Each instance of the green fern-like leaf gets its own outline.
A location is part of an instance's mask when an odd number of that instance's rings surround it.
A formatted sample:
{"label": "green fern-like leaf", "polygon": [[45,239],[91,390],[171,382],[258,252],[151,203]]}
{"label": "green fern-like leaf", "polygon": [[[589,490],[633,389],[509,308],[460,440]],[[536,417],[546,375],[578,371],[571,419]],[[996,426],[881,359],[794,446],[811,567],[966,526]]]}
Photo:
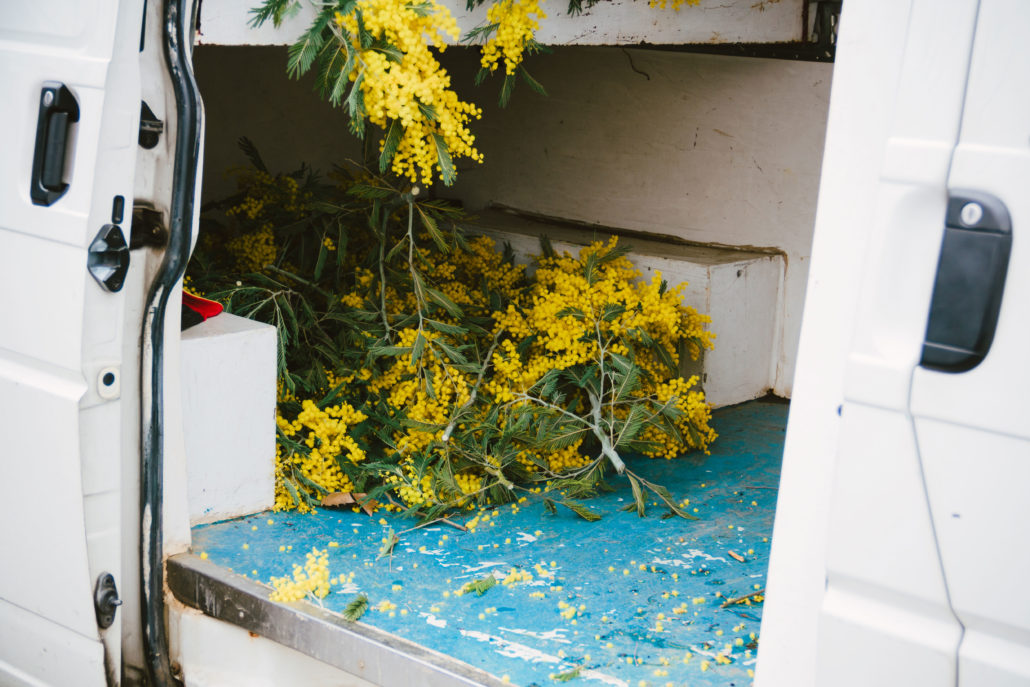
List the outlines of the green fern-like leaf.
{"label": "green fern-like leaf", "polygon": [[326,41],[325,30],[332,16],[329,11],[321,11],[313,23],[297,42],[289,46],[288,50],[287,73],[292,78],[298,78],[309,70],[321,51]]}
{"label": "green fern-like leaf", "polygon": [[257,148],[251,139],[243,135],[238,141],[238,146],[255,168],[260,171],[267,172],[268,170]]}
{"label": "green fern-like leaf", "polygon": [[519,64],[518,72],[529,87],[533,91],[540,95],[547,96],[547,92],[543,85],[533,78],[523,65]]}
{"label": "green fern-like leaf", "polygon": [[369,607],[368,597],[364,594],[359,594],[346,606],[342,613],[343,617],[349,621],[357,621],[365,614]]}
{"label": "green fern-like leaf", "polygon": [[475,592],[477,596],[481,596],[497,584],[496,578],[492,575],[487,575],[483,577],[468,583],[462,588],[462,592],[466,594]]}
{"label": "green fern-like leaf", "polygon": [[559,674],[553,675],[552,679],[557,682],[568,682],[581,676],[582,668],[580,665],[570,670]]}
{"label": "green fern-like leaf", "polygon": [[388,532],[387,536],[384,539],[379,549],[379,558],[387,557],[392,555],[394,547],[399,541],[399,537],[395,534],[392,528]]}
{"label": "green fern-like leaf", "polygon": [[402,137],[403,131],[403,127],[399,120],[392,120],[384,138],[383,147],[379,160],[379,168],[381,173],[385,173],[388,168],[396,152]]}
{"label": "green fern-like leaf", "polygon": [[446,186],[452,185],[456,177],[456,173],[450,153],[444,138],[439,133],[433,133],[432,135],[435,146],[442,179]]}
{"label": "green fern-like leaf", "polygon": [[300,6],[299,0],[266,0],[259,7],[249,10],[252,16],[249,23],[251,27],[255,28],[259,27],[271,18],[275,27],[279,27],[285,17],[295,13],[299,10]]}
{"label": "green fern-like leaf", "polygon": [[589,522],[593,522],[602,519],[601,515],[578,502],[570,499],[565,499],[559,502],[559,503],[573,512],[580,517]]}
{"label": "green fern-like leaf", "polygon": [[517,80],[515,74],[505,74],[498,100],[499,107],[506,108],[510,100]]}

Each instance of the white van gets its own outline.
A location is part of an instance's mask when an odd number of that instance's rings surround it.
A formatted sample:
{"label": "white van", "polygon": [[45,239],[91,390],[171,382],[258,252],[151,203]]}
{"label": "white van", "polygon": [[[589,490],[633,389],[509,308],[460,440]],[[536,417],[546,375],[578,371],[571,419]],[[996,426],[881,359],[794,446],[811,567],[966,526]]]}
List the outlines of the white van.
{"label": "white van", "polygon": [[[1019,234],[1030,213],[1030,6],[1018,0],[848,0],[841,16],[803,317],[795,369],[756,680],[760,687],[908,685],[1030,686],[1030,553],[1027,544],[1030,471],[1029,364],[1025,361],[1030,325],[1020,298],[1030,298],[1030,245]],[[342,646],[346,661],[329,664],[320,623],[259,605],[226,576],[180,554],[189,548],[178,363],[180,282],[196,236],[204,131],[203,106],[191,67],[195,2],[88,0],[17,3],[0,10],[0,127],[7,139],[0,161],[0,464],[0,685],[257,685],[283,677],[307,684],[494,684],[382,633],[349,630]],[[293,624],[290,643],[247,634],[253,629]],[[185,634],[213,663],[193,664],[182,650]],[[182,605],[188,586],[208,603],[201,612]]]}

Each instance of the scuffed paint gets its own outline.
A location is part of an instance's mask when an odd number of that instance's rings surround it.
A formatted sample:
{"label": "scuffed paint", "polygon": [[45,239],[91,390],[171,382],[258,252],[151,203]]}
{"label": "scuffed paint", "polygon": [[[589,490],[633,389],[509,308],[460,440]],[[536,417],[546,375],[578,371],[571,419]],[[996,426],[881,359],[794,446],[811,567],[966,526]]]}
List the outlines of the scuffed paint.
{"label": "scuffed paint", "polygon": [[439,618],[431,614],[421,614],[426,620],[427,624],[440,628],[447,628],[447,620]]}

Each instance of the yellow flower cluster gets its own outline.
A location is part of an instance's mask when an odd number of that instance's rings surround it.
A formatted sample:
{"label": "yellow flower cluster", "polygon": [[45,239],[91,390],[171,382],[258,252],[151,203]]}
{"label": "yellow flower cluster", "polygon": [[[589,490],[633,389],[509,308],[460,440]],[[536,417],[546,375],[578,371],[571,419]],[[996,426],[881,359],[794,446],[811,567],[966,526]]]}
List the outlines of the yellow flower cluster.
{"label": "yellow flower cluster", "polygon": [[192,278],[188,275],[183,278],[183,283],[182,290],[187,293],[200,297],[204,297],[204,293],[197,290],[194,286],[192,282]]}
{"label": "yellow flower cluster", "polygon": [[563,600],[558,602],[558,608],[562,617],[568,620],[571,620],[576,617],[583,614],[586,610],[586,606],[583,604],[577,607]]}
{"label": "yellow flower cluster", "polygon": [[548,15],[539,7],[539,0],[499,0],[492,4],[487,13],[487,20],[491,25],[497,24],[496,31],[483,47],[481,62],[483,68],[493,72],[497,69],[499,61],[503,56],[506,74],[512,75],[523,59],[523,54],[527,44],[539,28],[538,19],[544,19]]}
{"label": "yellow flower cluster", "polygon": [[240,202],[226,210],[226,215],[237,220],[243,227],[244,233],[230,240],[226,246],[230,254],[234,256],[236,269],[241,272],[259,271],[276,260],[277,252],[273,231],[277,219],[284,217],[298,218],[304,215],[304,202],[309,196],[302,192],[296,179],[288,175],[275,176],[260,170],[239,171],[239,185],[245,196]]}
{"label": "yellow flower cluster", "polygon": [[391,485],[395,494],[408,506],[419,506],[436,502],[431,475],[427,473],[418,474],[414,465],[410,459],[406,459],[401,462],[403,476],[395,473],[389,473],[384,476],[384,483]]}
{"label": "yellow flower cluster", "polygon": [[[518,393],[527,393],[549,370],[561,370],[592,361],[603,361],[602,345],[608,354],[629,355],[628,342],[643,342],[645,338],[665,348],[669,358],[677,364],[679,341],[687,339],[689,355],[696,360],[702,348],[711,348],[714,335],[705,328],[711,319],[682,304],[682,285],[664,290],[660,273],[647,282],[638,281],[640,275],[627,258],[608,255],[618,247],[616,236],[606,243],[595,242],[582,249],[576,259],[567,253],[539,259],[533,287],[527,296],[510,304],[504,312],[494,312],[495,330],[507,335],[493,355],[494,376],[483,385],[497,403],[512,402]],[[646,430],[642,438],[658,444],[648,455],[673,457],[691,448],[705,450],[716,435],[708,425],[710,410],[701,391],[689,391],[698,381],[672,378],[664,362],[642,345],[635,349],[634,361],[653,379],[634,394],[639,398],[655,397],[659,404],[670,402],[684,413],[678,424],[683,433],[684,442],[653,427]],[[579,452],[581,441],[545,457],[552,473],[583,467],[591,460]],[[518,350],[530,340],[528,355],[519,355]],[[617,411],[615,416],[624,419],[628,410]],[[532,461],[525,458],[519,461],[528,467]]]}
{"label": "yellow flower cluster", "polygon": [[509,586],[517,584],[521,582],[531,582],[534,578],[531,572],[525,569],[511,568],[505,577],[501,581],[501,585]]}
{"label": "yellow flower cluster", "polygon": [[[451,87],[451,78],[432,54],[431,45],[444,49],[447,37],[456,40],[460,34],[457,23],[447,8],[432,0],[423,0],[413,3],[406,0],[358,0],[354,11],[346,15],[336,13],[336,24],[347,32],[352,49],[358,56],[348,77],[361,91],[368,120],[387,131],[394,121],[403,129],[391,165],[393,172],[414,182],[432,183],[435,170],[440,170],[443,178],[440,145],[445,146],[451,158],[466,157],[482,162],[482,155],[474,148],[474,137],[468,127],[471,120],[480,118],[481,110],[473,104],[461,101]],[[358,16],[359,12],[365,30],[374,38],[372,44],[364,47],[359,33]],[[387,140],[385,136],[380,142],[381,151]]]}
{"label": "yellow flower cluster", "polygon": [[455,475],[455,480],[464,494],[472,494],[479,491],[482,486],[482,477],[472,472],[466,472]]}
{"label": "yellow flower cluster", "polygon": [[250,220],[258,220],[273,213],[296,213],[301,211],[302,196],[297,179],[287,175],[273,177],[269,172],[253,169],[240,172],[240,185],[247,190],[244,199],[226,211],[227,215],[244,217]]}
{"label": "yellow flower cluster", "polygon": [[[301,411],[292,422],[277,412],[276,422],[281,433],[287,437],[297,437],[309,450],[305,452],[286,449],[281,441],[277,446],[276,467],[277,477],[274,509],[278,511],[293,508],[295,501],[287,483],[312,495],[314,490],[304,484],[304,478],[330,492],[338,491],[351,492],[354,488],[349,478],[342,472],[337,461],[344,458],[355,464],[365,459],[365,452],[349,434],[350,428],[368,418],[345,403],[320,410],[312,400],[303,400]],[[295,505],[303,512],[310,509],[303,498]],[[301,481],[290,479],[296,470],[302,477]]]}
{"label": "yellow flower cluster", "polygon": [[320,550],[314,548],[306,555],[307,560],[304,566],[294,565],[292,576],[272,577],[270,583],[274,589],[269,598],[273,601],[286,602],[294,601],[303,599],[309,595],[319,598],[323,598],[328,595],[331,585],[327,549]]}
{"label": "yellow flower cluster", "polygon": [[[412,347],[417,337],[421,336],[426,340],[421,362],[433,377],[433,391],[431,395],[427,390],[425,381],[411,374],[416,370],[410,357],[401,357],[382,375],[370,381],[368,387],[369,391],[378,395],[386,395],[392,408],[403,409],[407,419],[432,425],[442,425],[448,423],[452,406],[464,404],[471,392],[472,382],[468,374],[457,371],[434,349],[433,344],[436,334],[430,331],[407,328],[398,333],[398,346]],[[406,432],[396,432],[395,438],[398,451],[403,455],[424,450],[433,441],[441,438],[443,429],[434,432],[410,427]]]}
{"label": "yellow flower cluster", "polygon": [[[380,460],[392,467],[378,467],[361,489],[384,483],[401,505],[416,507],[446,503],[471,509],[488,501],[496,476],[540,472],[543,479],[588,467],[598,457],[593,433],[585,431],[566,446],[550,450],[518,444],[490,456],[468,451],[458,438],[500,404],[510,404],[514,410],[541,390],[533,387],[550,371],[611,364],[613,354],[628,357],[645,372],[630,401],[609,412],[618,420],[627,420],[630,403],[646,403],[654,410],[667,403],[678,411],[675,421],[681,434],[670,435],[658,427],[647,427],[638,438],[650,447],[647,455],[672,457],[692,448],[704,450],[716,436],[708,424],[711,412],[695,379],[678,378],[668,367],[684,339],[691,341],[690,356],[712,346],[707,317],[682,304],[680,287],[665,289],[660,274],[645,282],[627,258],[611,254],[618,249],[617,240],[592,243],[574,257],[564,254],[540,258],[534,278],[527,284],[523,267],[508,263],[489,238],[469,238],[468,250],[441,252],[429,247],[429,236],[420,236],[414,251],[428,281],[467,312],[492,317],[493,329],[488,333],[449,334],[424,324],[392,329],[390,343],[405,352],[339,376],[323,369],[328,388],[311,393],[317,398],[342,384],[348,399],[369,399],[373,413],[383,413],[390,427]],[[324,491],[355,491],[355,486],[339,466],[365,461],[365,453],[353,436],[353,428],[367,416],[346,403],[320,410],[312,400],[291,399],[281,387],[276,508],[307,508]],[[354,268],[354,291],[340,296],[343,303],[364,309],[380,301],[378,275],[365,268]],[[476,368],[457,363],[452,357],[454,348],[473,343],[482,351],[491,345],[486,337],[496,337],[496,346],[481,382]],[[395,283],[385,288],[389,317],[415,312],[418,305],[410,289]],[[464,319],[438,310],[421,314],[452,325],[470,326]],[[504,307],[492,311],[490,292],[501,293]],[[513,416],[504,411],[494,420],[502,431]],[[469,522],[470,530],[489,519],[485,513]],[[657,344],[666,350],[661,358],[649,348]],[[437,479],[442,466],[454,479]],[[582,395],[578,413],[590,402]],[[314,499],[296,498],[299,491]]]}
{"label": "yellow flower cluster", "polygon": [[228,242],[227,248],[236,258],[236,269],[242,272],[252,272],[261,271],[265,266],[274,263],[277,253],[271,222],[267,223],[258,230],[236,237]]}
{"label": "yellow flower cluster", "polygon": [[591,462],[591,458],[583,454],[579,450],[583,442],[582,437],[566,447],[545,454],[540,452],[527,450],[520,453],[517,460],[531,472],[537,470],[537,462],[533,460],[534,457],[545,464],[550,472],[557,474],[574,470],[585,466]]}
{"label": "yellow flower cluster", "polygon": [[[686,380],[678,377],[657,385],[655,389],[655,394],[659,403],[671,403],[683,413],[676,423],[688,448],[703,450],[707,455],[709,444],[717,438],[717,434],[709,425],[711,410],[705,400],[703,392],[691,390],[699,380],[695,375]],[[653,428],[649,428],[644,431],[644,438],[654,443],[657,447],[644,453],[654,457],[672,458],[684,452],[685,448],[675,437],[658,431]]]}
{"label": "yellow flower cluster", "polygon": [[[489,289],[497,291],[505,299],[517,298],[519,282],[524,278],[525,267],[506,262],[501,252],[497,250],[495,241],[489,237],[481,236],[468,240],[468,251],[450,254],[449,261],[456,266],[456,271],[452,273],[451,283],[480,285],[484,281]],[[482,288],[473,288],[468,302],[478,306],[487,306],[487,298]],[[444,288],[450,287],[445,283]]]}

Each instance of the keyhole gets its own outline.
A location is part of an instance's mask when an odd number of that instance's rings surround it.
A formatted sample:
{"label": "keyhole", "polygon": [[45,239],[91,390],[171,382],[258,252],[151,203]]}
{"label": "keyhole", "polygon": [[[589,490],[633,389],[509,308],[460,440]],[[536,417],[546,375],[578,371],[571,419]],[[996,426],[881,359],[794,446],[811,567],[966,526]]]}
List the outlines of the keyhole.
{"label": "keyhole", "polygon": [[114,384],[115,379],[115,375],[111,372],[106,372],[102,378],[102,382],[104,385],[109,387]]}

